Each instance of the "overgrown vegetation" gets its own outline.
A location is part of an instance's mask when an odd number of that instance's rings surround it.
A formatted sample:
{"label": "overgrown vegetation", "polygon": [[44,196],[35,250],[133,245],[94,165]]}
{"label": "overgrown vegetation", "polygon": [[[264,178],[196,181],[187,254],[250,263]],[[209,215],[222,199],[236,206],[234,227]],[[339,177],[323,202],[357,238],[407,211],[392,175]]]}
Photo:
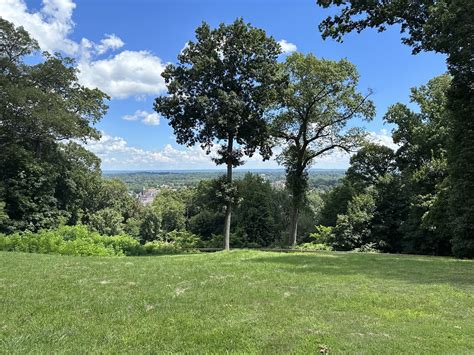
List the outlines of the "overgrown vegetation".
{"label": "overgrown vegetation", "polygon": [[105,236],[90,230],[84,226],[64,226],[54,230],[42,230],[36,233],[28,231],[24,232],[18,232],[8,235],[4,235],[0,234],[0,250],[5,251],[12,251],[34,253],[89,256],[127,256],[150,255],[169,254],[193,252],[195,248],[199,246],[199,239],[190,233],[186,232],[172,232],[163,234],[161,238],[153,241],[142,244],[132,237],[126,234]]}

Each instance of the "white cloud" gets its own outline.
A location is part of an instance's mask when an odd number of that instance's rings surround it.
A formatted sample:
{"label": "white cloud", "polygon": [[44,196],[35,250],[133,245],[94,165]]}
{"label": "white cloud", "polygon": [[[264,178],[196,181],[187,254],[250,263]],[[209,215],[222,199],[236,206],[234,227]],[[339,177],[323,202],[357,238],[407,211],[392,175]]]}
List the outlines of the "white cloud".
{"label": "white cloud", "polygon": [[394,150],[395,152],[399,147],[400,146],[393,142],[392,136],[386,129],[382,129],[378,132],[369,132],[369,140],[375,143],[386,146]]}
{"label": "white cloud", "polygon": [[134,114],[130,115],[126,115],[122,117],[125,120],[131,121],[135,121],[141,119],[142,122],[147,125],[159,125],[160,121],[160,117],[158,113],[154,112],[150,113],[145,111],[139,110],[137,110]]}
{"label": "white cloud", "polygon": [[[139,170],[148,169],[152,170],[181,169],[204,169],[223,168],[223,166],[216,166],[211,158],[214,156],[219,146],[215,144],[209,156],[199,146],[176,148],[169,144],[158,150],[151,150],[130,146],[124,138],[111,136],[104,133],[102,137],[99,141],[91,141],[86,144],[86,148],[99,156],[102,160],[102,168],[111,170],[115,169],[122,170]],[[328,169],[346,169],[349,165],[350,155],[340,151],[333,151],[332,153],[317,159],[314,163],[313,168]],[[280,150],[276,148],[273,157],[268,161],[263,162],[261,156],[257,154],[250,158],[245,158],[245,164],[240,168],[249,169],[265,169],[284,168],[277,164],[275,160],[276,156]]]}
{"label": "white cloud", "polygon": [[114,34],[106,34],[104,40],[103,38],[97,46],[97,52],[98,54],[102,54],[108,51],[109,50],[116,50],[124,46],[124,42],[118,37]]}
{"label": "white cloud", "polygon": [[72,31],[74,26],[72,19],[72,12],[76,6],[72,0],[44,0],[41,9],[36,12],[29,12],[24,0],[0,0],[0,13],[2,17],[12,22],[17,26],[23,26],[38,42],[41,48],[50,51],[55,51],[59,50],[71,55],[77,54],[79,50],[79,45],[75,42],[67,38]]}
{"label": "white cloud", "polygon": [[296,51],[297,50],[297,46],[294,44],[289,42],[284,39],[283,39],[278,42],[278,43],[281,47],[283,54],[288,54]]}
{"label": "white cloud", "polygon": [[96,61],[83,61],[79,63],[78,68],[80,71],[79,78],[84,85],[92,88],[97,87],[109,94],[112,98],[123,99],[132,96],[137,96],[145,94],[158,94],[166,92],[166,86],[161,74],[165,66],[159,58],[146,51],[124,51],[110,58]]}
{"label": "white cloud", "polygon": [[124,51],[106,59],[97,60],[96,56],[103,55],[111,50],[118,50],[124,46],[123,40],[114,34],[107,34],[97,43],[83,37],[80,42],[75,42],[69,38],[74,28],[72,17],[76,4],[71,0],[43,0],[41,8],[37,11],[30,11],[23,0],[0,0],[0,13],[2,17],[12,22],[17,26],[23,26],[38,42],[41,48],[50,52],[61,51],[78,59],[79,79],[86,86],[93,88],[97,87],[108,94],[113,98],[121,99],[133,96],[140,99],[145,95],[166,93],[166,86],[161,76],[164,66],[160,58],[146,51]]}
{"label": "white cloud", "polygon": [[187,41],[184,45],[182,49],[180,51],[181,55],[185,49],[189,47],[189,41]]}
{"label": "white cloud", "polygon": [[85,144],[86,148],[98,156],[102,159],[102,167],[106,169],[194,169],[215,167],[215,164],[211,161],[211,157],[208,155],[198,146],[189,148],[177,149],[168,144],[162,150],[150,150],[129,146],[125,139],[121,137],[116,137],[103,133],[102,138],[98,141],[90,141]]}

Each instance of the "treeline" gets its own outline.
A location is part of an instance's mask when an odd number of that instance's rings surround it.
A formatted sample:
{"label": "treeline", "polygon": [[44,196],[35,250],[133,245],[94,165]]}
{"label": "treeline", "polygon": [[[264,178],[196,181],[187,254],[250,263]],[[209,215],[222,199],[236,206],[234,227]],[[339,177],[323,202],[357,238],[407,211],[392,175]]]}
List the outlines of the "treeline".
{"label": "treeline", "polygon": [[400,103],[391,106],[385,116],[386,121],[396,125],[393,131],[393,140],[400,146],[395,152],[386,147],[368,143],[351,158],[351,164],[341,185],[332,190],[326,197],[320,223],[333,228],[324,229],[325,234],[320,240],[331,243],[336,249],[345,250],[367,247],[386,252],[399,253],[399,252],[438,255],[451,255],[453,234],[449,222],[446,179],[448,175],[447,155],[449,114],[446,104],[451,79],[447,74],[433,79],[426,85],[412,90],[411,101],[419,106],[417,113]]}
{"label": "treeline", "polygon": [[[453,150],[453,123],[452,90],[456,76],[443,75],[412,91],[411,100],[420,107],[417,112],[400,103],[393,105],[385,115],[385,120],[394,125],[393,138],[399,147],[396,151],[370,142],[361,127],[347,128],[352,118],[371,120],[376,113],[369,92],[358,91],[358,72],[348,60],[330,61],[299,53],[292,54],[282,63],[276,61],[282,50],[274,39],[240,19],[212,30],[205,22],[196,31],[196,42],[191,41],[178,57],[178,63],[167,67],[163,74],[170,94],[156,99],[154,109],[168,118],[179,143],[189,145],[199,144],[209,152],[220,142],[214,161],[227,167],[226,176],[201,182],[194,188],[161,191],[151,206],[144,208],[131,196],[124,182],[102,178],[99,159],[79,144],[101,135],[93,126],[106,112],[106,94],[83,87],[78,81],[74,63],[71,59],[45,53],[39,64],[27,64],[25,57],[38,51],[38,44],[22,29],[0,18],[0,115],[0,231],[9,235],[10,240],[28,243],[38,236],[50,235],[58,241],[58,251],[70,247],[68,233],[57,238],[44,232],[72,225],[103,236],[126,236],[142,244],[153,243],[152,249],[169,248],[176,250],[181,245],[220,247],[263,247],[301,244],[303,248],[416,253],[472,257],[472,235],[468,235],[470,215],[453,213],[452,191],[455,187],[449,158]],[[309,170],[318,158],[336,149],[357,153],[352,156],[350,167],[339,185],[327,192],[310,190]],[[285,169],[285,189],[277,189],[258,175],[247,174],[240,180],[233,180],[233,168],[244,164],[246,157],[258,153],[265,161],[274,153],[276,146],[282,147],[276,159]],[[80,238],[79,245],[85,240],[93,246],[108,248],[108,243],[95,235]]]}
{"label": "treeline", "polygon": [[[147,188],[155,188],[164,186],[175,188],[192,187],[196,187],[200,181],[214,179],[220,177],[224,172],[218,171],[174,171],[152,172],[116,172],[108,171],[103,173],[104,177],[110,179],[117,179],[124,182],[131,191],[137,193]],[[314,189],[327,190],[337,185],[344,174],[344,170],[311,170],[309,173],[309,179],[308,184],[310,189]],[[284,182],[287,175],[283,169],[279,170],[267,169],[265,170],[252,170],[253,173],[260,175],[270,182],[284,187]],[[247,171],[235,171],[234,178],[238,180],[244,177]]]}

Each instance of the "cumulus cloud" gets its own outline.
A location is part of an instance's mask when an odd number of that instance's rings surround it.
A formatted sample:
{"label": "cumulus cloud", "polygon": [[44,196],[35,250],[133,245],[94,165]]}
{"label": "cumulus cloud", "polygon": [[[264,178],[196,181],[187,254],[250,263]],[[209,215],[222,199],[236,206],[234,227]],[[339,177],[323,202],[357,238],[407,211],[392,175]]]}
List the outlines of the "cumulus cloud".
{"label": "cumulus cloud", "polygon": [[103,133],[102,138],[98,141],[90,141],[85,144],[86,148],[98,156],[102,161],[102,167],[106,169],[181,169],[204,168],[215,167],[215,164],[211,161],[211,157],[208,155],[198,146],[189,148],[177,149],[168,144],[162,150],[148,150],[131,146],[121,137],[116,137]]}
{"label": "cumulus cloud", "polygon": [[124,120],[133,121],[141,120],[144,124],[149,125],[159,125],[160,121],[160,116],[155,112],[150,113],[145,111],[139,110],[137,110],[134,114],[130,115],[126,115],[122,117]]}
{"label": "cumulus cloud", "polygon": [[396,151],[399,147],[400,146],[393,142],[392,136],[386,129],[382,129],[378,132],[369,132],[369,140],[375,143],[386,146]]}
{"label": "cumulus cloud", "polygon": [[23,0],[0,0],[0,13],[2,17],[12,22],[17,26],[23,26],[38,42],[41,48],[50,52],[61,51],[78,59],[79,79],[86,86],[93,88],[97,87],[108,94],[113,98],[122,99],[134,96],[138,98],[144,95],[159,94],[166,92],[164,81],[161,76],[164,66],[160,58],[147,51],[124,51],[105,59],[96,58],[110,51],[118,50],[124,46],[123,40],[114,34],[107,34],[97,43],[86,38],[82,38],[78,43],[69,38],[74,28],[72,17],[76,4],[71,0],[43,0],[41,8],[37,11],[30,11]]}
{"label": "cumulus cloud", "polygon": [[104,40],[103,38],[97,46],[97,53],[100,54],[106,53],[109,50],[116,50],[124,46],[124,42],[118,37],[114,34],[106,34]]}
{"label": "cumulus cloud", "polygon": [[[139,170],[148,169],[152,170],[181,169],[204,169],[223,168],[223,166],[216,167],[211,158],[215,156],[219,146],[215,145],[208,156],[199,146],[174,148],[171,144],[165,145],[162,149],[156,150],[149,150],[132,146],[122,137],[113,136],[103,133],[102,138],[98,141],[90,141],[84,146],[102,159],[102,169],[135,170]],[[335,150],[331,154],[318,158],[314,163],[312,167],[322,169],[346,169],[349,165],[350,155],[344,152]],[[264,162],[259,154],[245,158],[245,164],[241,168],[250,169],[268,169],[283,168],[275,161],[277,154],[282,151],[278,147],[274,151],[274,156],[269,160]]]}
{"label": "cumulus cloud", "polygon": [[72,31],[74,26],[72,19],[72,12],[76,6],[72,0],[44,0],[41,9],[36,12],[29,12],[24,0],[2,0],[0,3],[0,13],[2,17],[12,22],[17,26],[23,26],[38,42],[42,49],[50,51],[55,51],[59,50],[71,55],[77,54],[79,50],[79,44],[67,38]]}
{"label": "cumulus cloud", "polygon": [[131,96],[135,96],[151,94],[158,94],[166,92],[166,86],[161,74],[165,66],[159,58],[147,51],[124,51],[112,57],[107,59],[92,61],[83,61],[79,63],[78,68],[80,71],[79,78],[84,85],[92,88],[97,87],[109,94],[112,98],[123,99]]}
{"label": "cumulus cloud", "polygon": [[294,44],[285,40],[284,38],[277,43],[281,46],[282,51],[284,54],[288,54],[296,51],[297,50],[297,46]]}

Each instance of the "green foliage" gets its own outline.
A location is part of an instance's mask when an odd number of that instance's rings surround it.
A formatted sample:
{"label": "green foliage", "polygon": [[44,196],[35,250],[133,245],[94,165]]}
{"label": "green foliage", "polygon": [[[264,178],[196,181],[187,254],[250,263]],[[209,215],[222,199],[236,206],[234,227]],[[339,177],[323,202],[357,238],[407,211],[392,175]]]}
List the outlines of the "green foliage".
{"label": "green foliage", "polygon": [[[446,154],[449,143],[450,112],[447,107],[449,87],[452,79],[445,74],[430,80],[426,85],[412,89],[411,100],[421,108],[416,112],[401,103],[396,104],[390,107],[385,117],[388,122],[396,125],[393,131],[393,140],[400,146],[394,154],[390,149],[372,144],[367,145],[351,158],[351,166],[348,170],[342,185],[323,195],[325,203],[320,214],[320,224],[331,226],[337,215],[337,224],[334,231],[336,238],[335,247],[345,249],[359,248],[366,244],[374,244],[379,251],[431,254],[436,255],[450,255],[452,239],[454,225],[449,218],[449,198],[450,184]],[[370,195],[373,202],[366,201],[365,208],[358,199],[363,195]],[[470,245],[464,245],[463,249],[468,250]]]}
{"label": "green foliage", "polygon": [[320,211],[318,221],[321,225],[330,226],[335,226],[337,222],[337,216],[346,213],[349,201],[351,200],[356,191],[355,189],[347,179],[348,178],[343,178],[341,184],[321,195],[324,203]]}
{"label": "green foliage", "polygon": [[154,240],[149,242],[145,243],[143,247],[146,254],[151,255],[179,254],[184,252],[183,251],[176,243],[164,241],[162,240]]}
{"label": "green foliage", "polygon": [[377,244],[372,242],[372,243],[363,244],[361,247],[353,249],[357,252],[372,253],[378,253],[381,251],[377,248],[379,248]]}
{"label": "green foliage", "polygon": [[360,247],[370,240],[371,230],[371,223],[375,206],[374,198],[371,194],[368,193],[364,194],[358,194],[353,197],[348,206],[347,213],[343,215],[338,215],[336,226],[334,228],[334,234],[333,247],[337,250],[351,250]]}
{"label": "green foliage", "polygon": [[333,227],[321,225],[315,227],[316,231],[316,232],[310,234],[309,236],[313,241],[314,243],[319,244],[330,244],[333,242],[334,236],[333,231]]}
{"label": "green foliage", "polygon": [[292,249],[300,250],[304,250],[321,251],[332,251],[333,249],[330,245],[323,243],[316,243],[310,242],[312,243],[303,243],[296,246],[292,247]]}
{"label": "green foliage", "polygon": [[138,218],[131,217],[133,218],[129,218],[123,227],[125,233],[133,237],[138,240],[140,237],[141,220]]}
{"label": "green foliage", "polygon": [[238,182],[238,189],[239,203],[235,215],[238,232],[242,237],[244,245],[250,244],[263,247],[269,245],[274,241],[279,229],[278,212],[277,206],[275,206],[272,197],[274,193],[270,184],[258,175],[247,173],[243,179]]}
{"label": "green foliage", "polygon": [[7,235],[0,235],[0,250],[9,251],[17,251],[33,253],[72,255],[81,255],[85,256],[89,255],[104,256],[139,255],[141,251],[139,243],[133,238],[127,235],[103,236],[95,232],[92,232],[84,226],[79,226],[71,227],[65,226],[55,230],[44,230],[34,233],[29,231]]}
{"label": "green foliage", "polygon": [[185,202],[181,198],[179,192],[174,191],[165,189],[160,191],[153,201],[153,208],[161,214],[161,219],[162,219],[160,228],[164,232],[169,232],[175,230],[180,230],[185,228],[185,218],[186,206]]}
{"label": "green foliage", "polygon": [[168,95],[156,98],[154,107],[157,112],[168,118],[179,143],[191,146],[198,143],[209,153],[214,144],[223,142],[217,153],[217,157],[213,159],[217,165],[225,164],[227,168],[226,183],[223,197],[226,201],[225,232],[225,247],[229,249],[229,239],[232,203],[232,168],[242,165],[244,156],[252,156],[258,150],[264,160],[271,156],[271,139],[265,115],[267,111],[277,98],[278,88],[285,83],[279,74],[277,59],[282,50],[276,41],[262,30],[255,28],[240,18],[229,25],[222,24],[214,30],[205,22],[196,29],[196,41],[189,41],[178,57],[178,65],[169,64],[162,75],[167,85]]}
{"label": "green foliage", "polygon": [[365,96],[357,91],[358,74],[354,65],[344,59],[338,62],[321,59],[317,59],[313,54],[304,55],[296,52],[288,57],[282,67],[290,82],[288,87],[280,97],[279,106],[272,123],[272,129],[275,137],[286,144],[285,148],[279,157],[279,162],[285,166],[287,174],[286,182],[291,195],[291,204],[290,243],[295,245],[297,236],[297,223],[308,187],[308,168],[313,164],[315,159],[335,149],[350,151],[359,145],[363,140],[365,135],[362,129],[358,128],[345,129],[348,121],[353,118],[372,119],[376,112],[373,104],[368,98],[369,94]]}
{"label": "green foliage", "polygon": [[98,130],[92,127],[105,114],[107,107],[104,102],[108,96],[96,89],[89,89],[79,84],[77,72],[72,59],[43,53],[43,60],[36,64],[30,64],[24,61],[25,56],[35,53],[39,49],[37,42],[33,40],[23,28],[15,28],[13,24],[0,18],[0,85],[2,89],[0,97],[0,105],[2,112],[0,119],[0,199],[6,204],[5,209],[10,219],[8,226],[9,231],[26,230],[36,231],[43,228],[55,227],[65,222],[76,223],[87,198],[83,192],[89,180],[93,185],[98,175],[98,159],[76,143],[61,143],[65,141],[78,140],[97,139],[100,135]]}
{"label": "green foliage", "polygon": [[[217,29],[211,29],[208,24],[204,23],[196,29],[196,41],[189,41],[186,47],[178,57],[178,65],[168,65],[163,74],[170,95],[157,98],[155,102],[155,110],[170,119],[170,124],[176,133],[178,143],[191,145],[198,143],[208,149],[218,140],[223,140],[228,144],[218,151],[220,156],[215,162],[219,164],[230,162],[234,167],[242,164],[241,158],[244,154],[252,156],[257,148],[265,158],[270,155],[269,136],[263,114],[276,97],[276,87],[279,83],[278,69],[276,60],[281,51],[277,42],[271,37],[267,37],[263,30],[252,27],[240,18],[229,25],[221,24]],[[238,150],[233,147],[234,139],[240,144]]]}
{"label": "green foliage", "polygon": [[5,206],[6,206],[5,202],[1,201],[0,202],[0,232],[8,230],[9,221],[9,217],[5,210]]}
{"label": "green foliage", "polygon": [[[195,235],[189,232],[183,231],[172,231],[163,235],[161,240],[154,240],[150,242],[145,243],[143,247],[144,252],[149,255],[174,254],[186,253],[193,252],[197,252],[197,248],[199,243],[199,238]],[[222,236],[220,240],[222,246]]]}
{"label": "green foliage", "polygon": [[164,234],[163,239],[167,242],[172,242],[176,244],[183,249],[189,249],[196,248],[199,243],[199,237],[192,233],[185,231],[177,231],[175,230]]}
{"label": "green foliage", "polygon": [[[234,196],[238,203],[235,207],[235,213],[232,226],[234,230],[231,243],[232,247],[266,247],[279,242],[282,235],[287,226],[287,219],[288,197],[286,191],[276,189],[260,175],[247,173],[243,178],[235,182],[236,190]],[[191,212],[188,225],[190,231],[198,235],[208,247],[222,247],[222,231],[224,215],[222,208],[222,197],[220,180],[202,181],[196,189],[193,201],[194,206]],[[314,222],[313,216],[308,224],[313,228]],[[311,211],[306,214],[312,216]]]}
{"label": "green foliage", "polygon": [[123,233],[122,224],[123,218],[119,212],[111,208],[105,208],[98,211],[90,216],[90,225],[92,229],[103,235],[115,235]]}
{"label": "green foliage", "polygon": [[372,143],[366,143],[356,154],[351,157],[350,162],[350,166],[346,173],[347,180],[351,182],[355,186],[360,189],[376,184],[379,179],[383,176],[394,171],[395,167],[394,160],[395,156],[393,150],[385,146]]}
{"label": "green foliage", "polygon": [[[189,230],[194,233],[200,236],[202,240],[207,240],[211,239],[213,234],[218,234],[222,227],[223,215],[219,213],[207,210],[203,210],[198,213],[190,218],[189,223]],[[221,237],[221,245],[222,243],[222,235]]]}
{"label": "green foliage", "polygon": [[474,7],[470,1],[460,0],[449,1],[445,0],[438,1],[428,0],[422,3],[417,2],[409,3],[403,0],[381,1],[358,1],[350,0],[342,3],[338,0],[318,0],[317,2],[320,6],[327,7],[334,5],[343,5],[340,9],[340,13],[328,17],[319,25],[323,38],[331,37],[342,41],[342,36],[353,31],[360,32],[367,28],[374,28],[380,31],[385,31],[387,25],[400,24],[401,33],[408,33],[406,37],[401,38],[403,43],[413,47],[413,52],[418,53],[422,51],[434,51],[444,53],[449,55],[448,61],[453,64],[461,62],[468,61],[469,49],[472,44],[467,37],[471,36],[470,27]]}
{"label": "green foliage", "polygon": [[161,231],[162,216],[160,210],[153,206],[149,206],[144,210],[141,221],[140,232],[140,236],[142,241],[152,241],[158,239],[160,235]]}
{"label": "green foliage", "polygon": [[[472,38],[472,19],[474,15],[474,2],[463,0],[431,0],[423,2],[407,2],[403,0],[383,1],[350,1],[342,2],[338,0],[317,0],[320,6],[342,5],[339,13],[326,19],[319,25],[324,37],[331,37],[341,40],[343,35],[354,30],[359,32],[368,27],[376,28],[380,31],[385,30],[386,25],[401,24],[400,30],[409,34],[401,41],[413,47],[413,52],[432,51],[446,54],[448,67],[452,80],[446,97],[446,105],[449,122],[440,132],[449,138],[444,147],[447,151],[449,182],[444,183],[445,189],[449,187],[449,216],[452,234],[452,252],[459,257],[474,257],[474,122],[472,118],[474,114],[473,86],[474,76],[472,57],[474,50],[474,42]],[[440,111],[435,108],[422,107],[426,111]],[[412,116],[407,108],[399,107]]]}

